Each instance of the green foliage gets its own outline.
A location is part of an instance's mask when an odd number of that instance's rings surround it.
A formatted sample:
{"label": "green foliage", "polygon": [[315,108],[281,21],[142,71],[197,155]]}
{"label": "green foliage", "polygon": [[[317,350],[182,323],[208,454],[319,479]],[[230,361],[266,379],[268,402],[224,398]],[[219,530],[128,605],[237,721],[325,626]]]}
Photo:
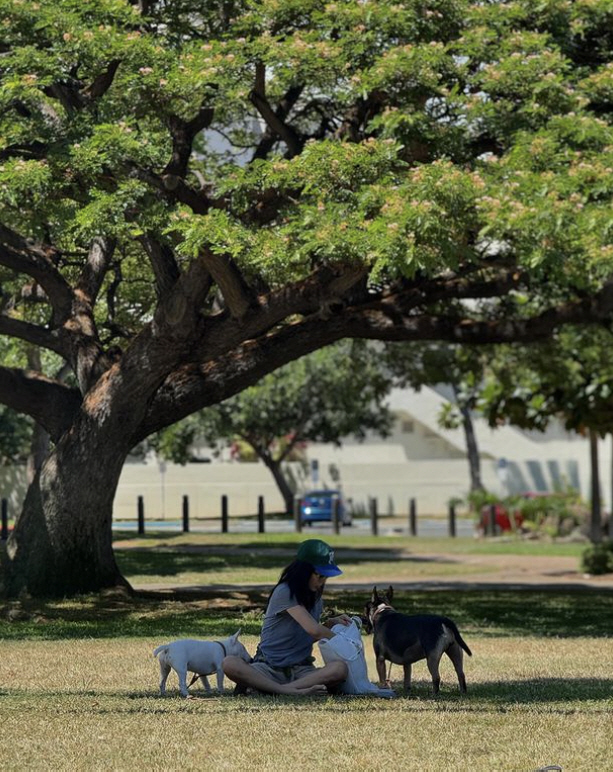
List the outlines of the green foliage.
{"label": "green foliage", "polygon": [[[187,225],[168,202],[154,218],[184,241],[183,253],[193,256],[204,244],[239,256],[249,270],[277,283],[308,268],[311,261],[362,262],[375,269],[373,279],[433,271],[471,256],[471,232],[509,242],[528,266],[545,264],[568,275],[595,271],[611,258],[608,218],[612,137],[605,111],[590,112],[591,104],[606,105],[611,91],[606,28],[611,13],[606,3],[540,3],[472,4],[458,0],[414,2],[263,3],[236,4],[231,18],[187,1],[168,8],[153,2],[146,20],[135,6],[118,0],[93,3],[17,3],[2,0],[5,49],[0,96],[3,146],[8,152],[0,187],[3,216],[34,230],[51,223],[56,238],[84,245],[94,232],[108,231],[128,242],[140,233],[159,201],[132,179],[137,168],[160,171],[172,150],[165,124],[173,116],[189,121],[205,104],[215,111],[213,130],[253,144],[253,109],[249,101],[256,61],[267,66],[267,95],[273,102],[299,83],[304,90],[304,106],[295,119],[297,131],[313,130],[318,120],[337,123],[350,104],[380,94],[363,142],[348,143],[326,136],[308,142],[293,160],[272,156],[244,166],[217,149],[211,131],[200,137],[202,153],[191,164],[219,194],[229,194],[232,204],[222,220],[189,214]],[[114,62],[120,62],[109,91],[89,109],[77,111],[57,90],[58,82],[90,84]],[[245,205],[265,189],[288,194],[285,210],[268,227],[254,231],[241,215]],[[16,148],[38,142],[44,158],[20,158]],[[500,149],[489,157],[478,144],[483,135],[495,141]]]}
{"label": "green foliage", "polygon": [[600,575],[608,573],[613,573],[613,542],[606,541],[601,543],[591,545],[584,550],[581,559],[581,571],[594,575]]}
{"label": "green foliage", "polygon": [[573,490],[568,492],[542,496],[532,498],[510,497],[505,502],[509,511],[517,511],[523,516],[524,520],[522,527],[535,533],[552,537],[569,535],[576,528],[586,522],[588,512],[578,493]]}
{"label": "green foliage", "polygon": [[613,402],[610,382],[613,371],[613,361],[611,357],[611,334],[607,329],[567,328],[559,333],[551,342],[530,347],[502,347],[490,362],[487,378],[479,398],[479,405],[492,426],[504,419],[523,428],[544,430],[552,419],[559,416],[568,430],[584,432],[587,427],[593,429],[603,436],[613,431]]}
{"label": "green foliage", "polygon": [[0,465],[9,465],[17,463],[25,463],[29,454],[32,431],[32,421],[28,418],[0,405]]}

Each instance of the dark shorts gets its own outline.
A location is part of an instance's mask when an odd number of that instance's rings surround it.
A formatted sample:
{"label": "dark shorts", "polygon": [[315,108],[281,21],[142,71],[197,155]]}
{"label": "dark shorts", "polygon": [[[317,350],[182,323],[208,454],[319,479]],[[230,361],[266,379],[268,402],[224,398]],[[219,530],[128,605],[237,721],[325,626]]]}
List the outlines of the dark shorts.
{"label": "dark shorts", "polygon": [[251,666],[269,678],[280,684],[286,684],[299,679],[318,669],[313,664],[302,664],[288,667],[280,668],[273,667],[264,661],[253,661]]}

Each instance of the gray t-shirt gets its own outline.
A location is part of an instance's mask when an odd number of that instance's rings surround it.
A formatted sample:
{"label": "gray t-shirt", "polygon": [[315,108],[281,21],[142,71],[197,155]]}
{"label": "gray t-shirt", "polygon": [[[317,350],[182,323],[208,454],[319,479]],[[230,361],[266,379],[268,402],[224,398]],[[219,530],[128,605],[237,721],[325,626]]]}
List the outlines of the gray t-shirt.
{"label": "gray t-shirt", "polygon": [[[266,611],[262,628],[259,650],[268,664],[274,667],[285,667],[302,664],[312,656],[313,638],[288,614],[287,609],[300,605],[295,597],[290,597],[289,586],[285,583],[280,583],[273,591]],[[319,623],[323,607],[323,602],[320,596],[309,613]]]}

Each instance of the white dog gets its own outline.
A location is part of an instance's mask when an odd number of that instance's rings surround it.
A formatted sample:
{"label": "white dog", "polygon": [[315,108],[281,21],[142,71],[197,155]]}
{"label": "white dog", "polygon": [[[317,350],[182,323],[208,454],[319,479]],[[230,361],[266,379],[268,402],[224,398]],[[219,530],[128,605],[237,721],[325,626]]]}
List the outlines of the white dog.
{"label": "white dog", "polygon": [[240,629],[234,635],[219,641],[205,641],[189,639],[183,639],[157,647],[152,654],[158,658],[161,676],[160,685],[160,694],[165,697],[166,689],[166,681],[172,668],[178,674],[180,694],[184,697],[188,697],[187,672],[193,672],[195,676],[190,685],[199,677],[207,692],[210,693],[211,689],[206,676],[215,673],[217,677],[217,690],[223,694],[223,678],[222,661],[227,655],[237,656],[247,662],[251,662],[251,657],[242,643],[238,641]]}

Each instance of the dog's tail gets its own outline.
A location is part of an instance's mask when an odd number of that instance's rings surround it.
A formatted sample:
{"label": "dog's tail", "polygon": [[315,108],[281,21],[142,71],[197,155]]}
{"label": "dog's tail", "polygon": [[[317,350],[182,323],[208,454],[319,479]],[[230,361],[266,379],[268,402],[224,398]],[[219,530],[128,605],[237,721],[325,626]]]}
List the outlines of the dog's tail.
{"label": "dog's tail", "polygon": [[468,656],[472,656],[472,652],[462,637],[456,624],[450,619],[446,619],[445,622],[452,630],[457,641],[457,642],[461,647],[468,655]]}
{"label": "dog's tail", "polygon": [[168,646],[167,644],[163,644],[163,645],[157,647],[153,652],[153,656],[156,657],[162,652],[168,651],[167,650]]}

